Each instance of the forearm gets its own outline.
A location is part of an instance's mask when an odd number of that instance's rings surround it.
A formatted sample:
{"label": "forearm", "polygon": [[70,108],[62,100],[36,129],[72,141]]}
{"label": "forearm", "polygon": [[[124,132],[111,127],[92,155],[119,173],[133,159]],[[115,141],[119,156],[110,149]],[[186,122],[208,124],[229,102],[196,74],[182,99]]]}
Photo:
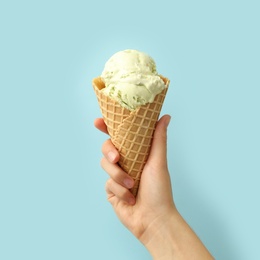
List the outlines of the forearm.
{"label": "forearm", "polygon": [[146,247],[153,257],[154,260],[165,260],[194,259],[203,260],[214,259],[197,236],[185,221],[179,213],[175,210],[168,218],[163,221],[161,220],[152,224],[149,231],[143,236],[143,242]]}

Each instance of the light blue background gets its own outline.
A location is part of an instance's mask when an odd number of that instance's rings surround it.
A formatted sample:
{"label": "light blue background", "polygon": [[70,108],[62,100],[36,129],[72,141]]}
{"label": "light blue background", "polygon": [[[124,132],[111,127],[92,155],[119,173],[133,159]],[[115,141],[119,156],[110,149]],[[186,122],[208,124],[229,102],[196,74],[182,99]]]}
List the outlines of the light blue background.
{"label": "light blue background", "polygon": [[259,205],[260,191],[259,186],[260,128],[259,117],[260,75],[259,1],[202,0],[196,1],[112,1],[0,1],[0,163],[0,260],[109,259],[151,259],[147,251],[116,218],[111,207],[107,202],[104,187],[107,177],[99,165],[102,142],[108,138],[93,127],[93,120],[101,115],[91,84],[92,78],[100,74],[107,59],[115,52],[128,48],[138,49],[151,55],[157,63],[158,71],[172,80],[162,113],[172,114],[172,121],[169,127],[169,165],[177,208],[217,259],[234,259],[239,260],[260,259],[259,246],[260,220]]}

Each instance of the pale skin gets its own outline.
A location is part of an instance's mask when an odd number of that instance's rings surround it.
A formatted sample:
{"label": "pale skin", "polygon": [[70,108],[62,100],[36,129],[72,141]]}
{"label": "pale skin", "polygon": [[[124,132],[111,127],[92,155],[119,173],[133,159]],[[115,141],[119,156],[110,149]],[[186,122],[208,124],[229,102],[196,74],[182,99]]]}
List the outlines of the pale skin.
{"label": "pale skin", "polygon": [[[132,195],[129,189],[133,186],[134,182],[132,178],[118,166],[119,154],[110,139],[104,142],[102,149],[103,157],[101,160],[101,165],[108,174],[109,178],[106,184],[107,197],[119,219],[147,249],[155,260],[167,260],[196,259],[201,260],[214,259],[198,237],[185,221],[176,208],[173,198],[170,177],[167,162],[167,127],[170,121],[170,115],[164,115],[157,123],[150,153],[148,160],[143,171],[138,194],[136,198]],[[94,123],[97,129],[107,134],[107,128],[102,118],[97,118]]]}

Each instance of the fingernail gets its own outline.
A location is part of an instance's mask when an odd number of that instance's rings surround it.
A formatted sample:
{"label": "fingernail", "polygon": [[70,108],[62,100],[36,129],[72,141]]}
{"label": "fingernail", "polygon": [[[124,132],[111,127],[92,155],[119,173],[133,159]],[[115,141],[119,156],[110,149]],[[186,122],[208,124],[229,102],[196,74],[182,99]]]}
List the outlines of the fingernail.
{"label": "fingernail", "polygon": [[109,153],[108,151],[107,157],[108,155],[108,159],[112,162],[115,160],[116,156],[116,154],[114,152],[110,151]]}
{"label": "fingernail", "polygon": [[133,180],[127,178],[127,179],[124,180],[124,183],[127,188],[132,188],[134,184]]}

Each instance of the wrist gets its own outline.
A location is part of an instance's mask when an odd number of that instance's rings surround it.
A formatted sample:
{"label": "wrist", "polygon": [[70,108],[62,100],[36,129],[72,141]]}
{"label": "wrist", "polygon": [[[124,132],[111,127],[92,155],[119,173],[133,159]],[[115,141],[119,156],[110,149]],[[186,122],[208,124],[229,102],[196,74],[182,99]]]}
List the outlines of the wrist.
{"label": "wrist", "polygon": [[159,217],[153,221],[145,231],[140,239],[140,240],[150,253],[153,257],[153,259],[173,259],[174,249],[175,243],[174,239],[176,238],[173,236],[174,232],[174,224],[179,214],[175,207],[168,212],[169,213]]}
{"label": "wrist", "polygon": [[210,254],[206,248],[197,236],[185,221],[179,213],[175,207],[170,213],[154,221],[145,232],[140,240],[144,245],[153,257],[154,260],[183,259],[187,259],[210,260],[214,259]]}

